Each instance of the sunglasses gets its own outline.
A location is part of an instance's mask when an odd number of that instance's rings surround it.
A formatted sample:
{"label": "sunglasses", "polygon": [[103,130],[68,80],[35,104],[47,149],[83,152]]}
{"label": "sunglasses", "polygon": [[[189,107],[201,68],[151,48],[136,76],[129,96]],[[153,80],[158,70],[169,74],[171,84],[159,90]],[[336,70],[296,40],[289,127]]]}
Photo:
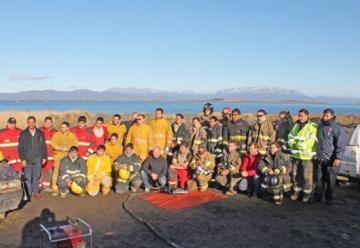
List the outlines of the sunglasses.
{"label": "sunglasses", "polygon": [[265,116],[263,115],[257,115],[258,118]]}
{"label": "sunglasses", "polygon": [[144,120],[141,118],[136,119],[139,121]]}

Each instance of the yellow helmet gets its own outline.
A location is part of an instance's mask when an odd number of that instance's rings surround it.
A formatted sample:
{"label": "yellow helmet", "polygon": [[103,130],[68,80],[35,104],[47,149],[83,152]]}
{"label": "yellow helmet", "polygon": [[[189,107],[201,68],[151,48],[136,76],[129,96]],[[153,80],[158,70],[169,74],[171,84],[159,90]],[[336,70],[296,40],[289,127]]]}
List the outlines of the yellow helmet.
{"label": "yellow helmet", "polygon": [[72,193],[76,194],[80,194],[83,193],[83,190],[74,180],[71,185],[71,189]]}
{"label": "yellow helmet", "polygon": [[118,172],[119,178],[124,180],[128,180],[130,176],[130,172],[126,169],[122,168],[120,168]]}
{"label": "yellow helmet", "polygon": [[2,152],[0,150],[0,161],[3,161],[4,160],[4,156]]}

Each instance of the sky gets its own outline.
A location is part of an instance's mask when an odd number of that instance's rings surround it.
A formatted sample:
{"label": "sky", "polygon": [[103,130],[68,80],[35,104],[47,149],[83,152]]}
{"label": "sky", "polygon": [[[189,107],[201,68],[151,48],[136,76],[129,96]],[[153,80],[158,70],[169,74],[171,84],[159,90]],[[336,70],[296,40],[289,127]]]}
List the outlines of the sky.
{"label": "sky", "polygon": [[237,0],[181,0],[149,0],[57,1],[7,0],[0,3],[0,92],[51,89],[61,90],[88,89],[99,91],[115,87],[132,87],[171,90],[188,90],[211,92],[226,88],[255,86],[259,87],[270,86],[299,90],[308,95],[330,95],[355,97],[360,95],[360,1],[356,0],[300,0],[253,0],[249,1]]}

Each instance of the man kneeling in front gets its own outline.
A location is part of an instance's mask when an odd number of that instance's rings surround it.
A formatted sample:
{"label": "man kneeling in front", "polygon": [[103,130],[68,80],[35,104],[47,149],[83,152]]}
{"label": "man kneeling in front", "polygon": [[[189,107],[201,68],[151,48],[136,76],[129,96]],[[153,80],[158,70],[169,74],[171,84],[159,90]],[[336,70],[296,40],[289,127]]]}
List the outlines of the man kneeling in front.
{"label": "man kneeling in front", "polygon": [[87,177],[86,179],[87,169],[85,164],[85,160],[78,155],[78,149],[76,146],[72,146],[69,150],[68,156],[60,160],[59,170],[58,185],[60,192],[60,196],[64,198],[70,192],[76,195],[83,195],[85,191],[87,183]]}
{"label": "man kneeling in front", "polygon": [[144,161],[143,168],[141,171],[141,175],[143,182],[145,190],[145,192],[150,192],[151,186],[151,185],[163,187],[166,185],[167,180],[166,175],[167,177],[167,173],[168,167],[166,159],[162,156],[161,155],[161,148],[157,146],[153,148],[151,156],[150,156]]}

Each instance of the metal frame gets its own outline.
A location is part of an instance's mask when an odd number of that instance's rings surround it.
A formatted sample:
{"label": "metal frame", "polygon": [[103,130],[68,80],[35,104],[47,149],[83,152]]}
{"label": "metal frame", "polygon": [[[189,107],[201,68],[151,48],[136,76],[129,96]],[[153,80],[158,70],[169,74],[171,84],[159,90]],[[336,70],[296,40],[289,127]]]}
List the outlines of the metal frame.
{"label": "metal frame", "polygon": [[50,231],[53,230],[54,230],[60,227],[69,227],[72,225],[64,225],[56,226],[48,228],[45,225],[41,224],[40,225],[40,248],[42,248],[42,233],[45,232],[47,236],[50,243],[55,243],[68,240],[75,238],[91,237],[90,238],[90,248],[94,247],[93,246],[93,244],[92,229],[90,225],[80,218],[77,218],[76,220],[83,224],[88,230],[88,233],[82,234],[83,235],[74,236],[70,238],[52,239],[52,237]]}

